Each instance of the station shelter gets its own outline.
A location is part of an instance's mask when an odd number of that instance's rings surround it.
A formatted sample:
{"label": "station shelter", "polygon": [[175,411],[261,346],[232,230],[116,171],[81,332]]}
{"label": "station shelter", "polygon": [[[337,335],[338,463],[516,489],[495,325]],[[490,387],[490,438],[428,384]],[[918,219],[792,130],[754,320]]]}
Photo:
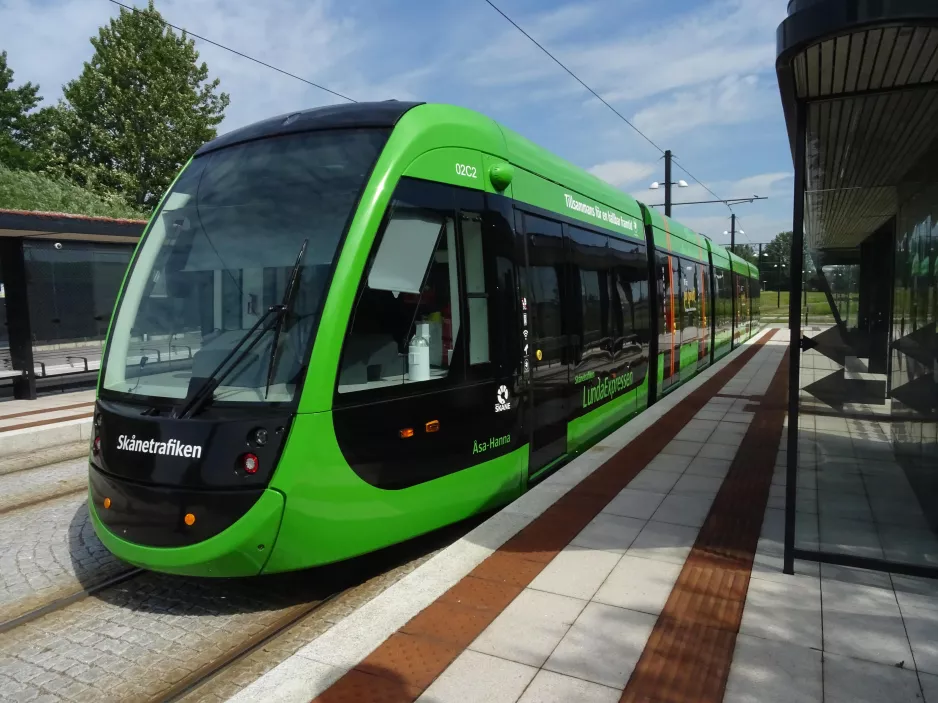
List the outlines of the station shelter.
{"label": "station shelter", "polygon": [[145,221],[0,209],[0,277],[3,301],[0,311],[0,389],[18,399],[36,398],[37,388],[60,386],[82,381],[93,382],[114,304],[128,263],[145,226]]}
{"label": "station shelter", "polygon": [[[938,576],[938,273],[938,4],[930,0],[792,0],[777,33],[777,73],[795,170],[791,264],[789,432],[787,444],[786,569],[801,559],[915,575]],[[822,292],[833,315],[806,320],[805,290]]]}

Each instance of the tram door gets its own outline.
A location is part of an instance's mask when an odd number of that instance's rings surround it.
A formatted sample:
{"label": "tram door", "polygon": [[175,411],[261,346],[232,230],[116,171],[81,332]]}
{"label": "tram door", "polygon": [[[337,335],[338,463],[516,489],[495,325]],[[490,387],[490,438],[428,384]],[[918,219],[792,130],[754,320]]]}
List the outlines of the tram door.
{"label": "tram door", "polygon": [[656,273],[658,292],[658,341],[659,361],[662,365],[662,369],[659,373],[658,393],[659,397],[680,381],[680,354],[682,339],[682,325],[680,321],[682,315],[681,284],[682,273],[678,257],[660,251],[655,253],[656,259]]}
{"label": "tram door", "polygon": [[569,386],[570,360],[568,328],[569,324],[563,302],[569,300],[566,261],[566,248],[561,223],[523,213],[523,221],[528,257],[527,279],[528,283],[529,343],[530,374],[533,405],[530,417],[532,426],[529,477],[565,454],[567,450],[567,395]]}

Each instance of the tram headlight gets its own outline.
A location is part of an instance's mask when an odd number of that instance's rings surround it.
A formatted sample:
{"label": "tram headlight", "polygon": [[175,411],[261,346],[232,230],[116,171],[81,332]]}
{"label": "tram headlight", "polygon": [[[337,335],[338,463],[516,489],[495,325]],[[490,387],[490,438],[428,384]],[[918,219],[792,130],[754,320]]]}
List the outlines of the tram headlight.
{"label": "tram headlight", "polygon": [[96,436],[93,442],[92,448],[94,456],[100,455],[101,449],[101,440],[100,436]]}
{"label": "tram headlight", "polygon": [[259,428],[255,430],[253,436],[254,442],[259,446],[265,446],[268,440],[268,431],[263,428]]}

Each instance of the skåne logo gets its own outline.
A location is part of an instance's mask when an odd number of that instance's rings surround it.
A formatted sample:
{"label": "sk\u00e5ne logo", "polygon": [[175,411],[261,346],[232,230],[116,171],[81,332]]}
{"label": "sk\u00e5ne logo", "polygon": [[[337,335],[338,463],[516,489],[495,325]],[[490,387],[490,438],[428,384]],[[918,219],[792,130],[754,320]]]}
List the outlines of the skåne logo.
{"label": "sk\u00e5ne logo", "polygon": [[500,412],[510,410],[511,404],[509,401],[509,391],[505,385],[501,385],[497,390],[496,399],[495,412]]}
{"label": "sk\u00e5ne logo", "polygon": [[117,443],[117,449],[133,452],[191,458],[201,458],[202,446],[183,444],[174,438],[164,442],[153,440],[138,440],[135,435],[128,437],[124,435],[119,435]]}

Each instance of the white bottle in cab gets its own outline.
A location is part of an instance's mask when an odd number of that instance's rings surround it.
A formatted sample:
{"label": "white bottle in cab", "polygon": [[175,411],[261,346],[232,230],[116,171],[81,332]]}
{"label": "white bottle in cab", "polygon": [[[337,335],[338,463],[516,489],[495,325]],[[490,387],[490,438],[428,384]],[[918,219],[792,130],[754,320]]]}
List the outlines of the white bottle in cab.
{"label": "white bottle in cab", "polygon": [[417,381],[426,381],[430,379],[430,348],[428,339],[422,335],[421,325],[418,323],[417,330],[409,345],[408,356],[408,380],[412,382]]}

